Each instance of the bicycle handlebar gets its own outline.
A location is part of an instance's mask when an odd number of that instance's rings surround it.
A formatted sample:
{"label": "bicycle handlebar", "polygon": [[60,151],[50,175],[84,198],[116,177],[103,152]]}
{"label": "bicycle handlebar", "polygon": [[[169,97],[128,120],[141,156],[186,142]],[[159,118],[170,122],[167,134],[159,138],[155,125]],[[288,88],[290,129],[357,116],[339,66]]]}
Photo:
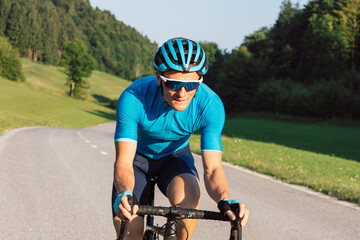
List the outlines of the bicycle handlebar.
{"label": "bicycle handlebar", "polygon": [[[188,209],[177,207],[169,207],[151,206],[139,205],[139,209],[137,212],[138,215],[144,215],[161,216],[165,217],[169,219],[201,219],[208,220],[227,221],[231,222],[230,240],[238,240],[242,239],[242,229],[240,223],[242,219],[238,218],[234,221],[230,220],[228,216],[218,212],[202,210],[192,209]],[[125,239],[126,236],[121,236],[125,238],[118,238],[121,239]],[[127,223],[124,225],[128,225],[128,221]]]}
{"label": "bicycle handlebar", "polygon": [[196,219],[215,220],[224,221],[231,221],[228,216],[225,215],[219,212],[208,211],[204,210],[188,209],[177,207],[168,207],[148,206],[140,205],[137,214],[146,215],[162,216],[167,217],[171,217],[171,216],[177,219],[185,219],[183,218]]}

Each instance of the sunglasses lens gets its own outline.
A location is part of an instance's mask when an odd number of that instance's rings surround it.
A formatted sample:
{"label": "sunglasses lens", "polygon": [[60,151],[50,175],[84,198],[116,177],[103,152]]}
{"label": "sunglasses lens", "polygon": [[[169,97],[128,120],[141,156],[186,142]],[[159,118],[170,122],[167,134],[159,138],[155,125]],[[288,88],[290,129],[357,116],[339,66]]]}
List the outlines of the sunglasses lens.
{"label": "sunglasses lens", "polygon": [[182,87],[185,87],[186,90],[189,91],[195,90],[201,84],[198,82],[181,82],[171,81],[167,81],[164,83],[166,87],[171,89],[175,91],[179,91]]}

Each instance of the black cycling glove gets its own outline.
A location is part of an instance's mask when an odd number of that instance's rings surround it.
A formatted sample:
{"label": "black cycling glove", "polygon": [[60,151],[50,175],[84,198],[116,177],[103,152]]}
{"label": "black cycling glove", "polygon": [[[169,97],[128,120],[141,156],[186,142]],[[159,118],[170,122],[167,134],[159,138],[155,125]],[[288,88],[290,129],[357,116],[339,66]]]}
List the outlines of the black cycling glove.
{"label": "black cycling glove", "polygon": [[239,204],[241,204],[241,202],[237,200],[230,200],[226,198],[224,198],[218,202],[218,210],[219,208],[220,212],[225,213],[229,210],[233,211],[234,212],[239,211]]}

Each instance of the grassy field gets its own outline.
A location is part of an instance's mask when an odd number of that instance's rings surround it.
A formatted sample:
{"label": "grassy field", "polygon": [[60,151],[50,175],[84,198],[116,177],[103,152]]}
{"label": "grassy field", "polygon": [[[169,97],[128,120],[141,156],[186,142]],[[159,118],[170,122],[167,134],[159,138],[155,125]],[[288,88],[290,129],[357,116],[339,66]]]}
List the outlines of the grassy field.
{"label": "grassy field", "polygon": [[111,101],[117,98],[130,82],[105,73],[95,71],[89,80],[92,87],[89,93],[89,99],[84,101],[82,100],[71,99],[66,95],[67,87],[65,84],[66,80],[66,76],[62,71],[62,69],[51,66],[47,66],[30,62],[23,60],[23,68],[27,81],[26,83],[15,83],[0,77],[0,134],[6,130],[24,126],[41,125],[71,128],[79,128],[109,122],[115,120],[115,111],[105,106]]}
{"label": "grassy field", "polygon": [[[39,89],[53,94],[62,96],[66,96],[69,88],[66,84],[66,76],[63,72],[63,69],[57,67],[51,66],[46,66],[23,60],[23,68],[27,83],[33,88]],[[128,81],[103,72],[93,71],[92,75],[88,80],[90,84],[89,95],[88,100],[104,105],[109,103],[113,100],[118,98],[121,93],[131,82]]]}
{"label": "grassy field", "polygon": [[[241,117],[227,119],[223,133],[223,157],[225,161],[251,169],[258,172],[273,176],[285,182],[306,186],[323,193],[356,203],[360,204],[360,127],[339,126],[332,124],[323,124],[291,122],[280,120],[243,116]],[[191,137],[191,146],[194,152],[200,153],[200,135],[196,134]]]}
{"label": "grassy field", "polygon": [[[360,128],[357,122],[347,123],[336,121],[326,123],[318,121],[305,121],[297,119],[282,119],[265,116],[248,115],[228,118],[223,133],[223,153],[224,160],[256,171],[270,175],[285,182],[307,186],[318,191],[349,201],[360,204]],[[6,130],[26,126],[40,125],[71,128],[80,128],[112,121],[115,119],[115,111],[107,107],[112,100],[117,99],[120,94],[130,82],[105,73],[94,71],[89,81],[91,86],[88,100],[78,100],[70,99],[67,95],[66,77],[61,68],[33,63],[23,60],[23,68],[27,83],[17,83],[9,81],[0,77],[0,134]],[[191,147],[194,152],[200,153],[200,134],[194,134],[191,138]]]}

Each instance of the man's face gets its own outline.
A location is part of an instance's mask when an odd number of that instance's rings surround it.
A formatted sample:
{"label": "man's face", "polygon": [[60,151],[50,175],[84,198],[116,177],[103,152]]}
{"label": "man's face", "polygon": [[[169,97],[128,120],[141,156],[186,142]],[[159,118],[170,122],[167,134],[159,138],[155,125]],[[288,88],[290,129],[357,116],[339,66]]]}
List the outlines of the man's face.
{"label": "man's face", "polygon": [[[159,77],[160,73],[158,71],[157,74],[157,78],[159,86],[163,86],[163,98],[164,100],[169,106],[178,111],[182,111],[186,109],[195,95],[195,94],[197,90],[187,91],[183,86],[179,91],[175,91],[171,89],[166,87],[163,82]],[[200,77],[198,73],[196,72],[182,72],[172,71],[168,71],[161,74],[165,77],[170,79],[174,79],[184,81],[194,81],[199,79]]]}

